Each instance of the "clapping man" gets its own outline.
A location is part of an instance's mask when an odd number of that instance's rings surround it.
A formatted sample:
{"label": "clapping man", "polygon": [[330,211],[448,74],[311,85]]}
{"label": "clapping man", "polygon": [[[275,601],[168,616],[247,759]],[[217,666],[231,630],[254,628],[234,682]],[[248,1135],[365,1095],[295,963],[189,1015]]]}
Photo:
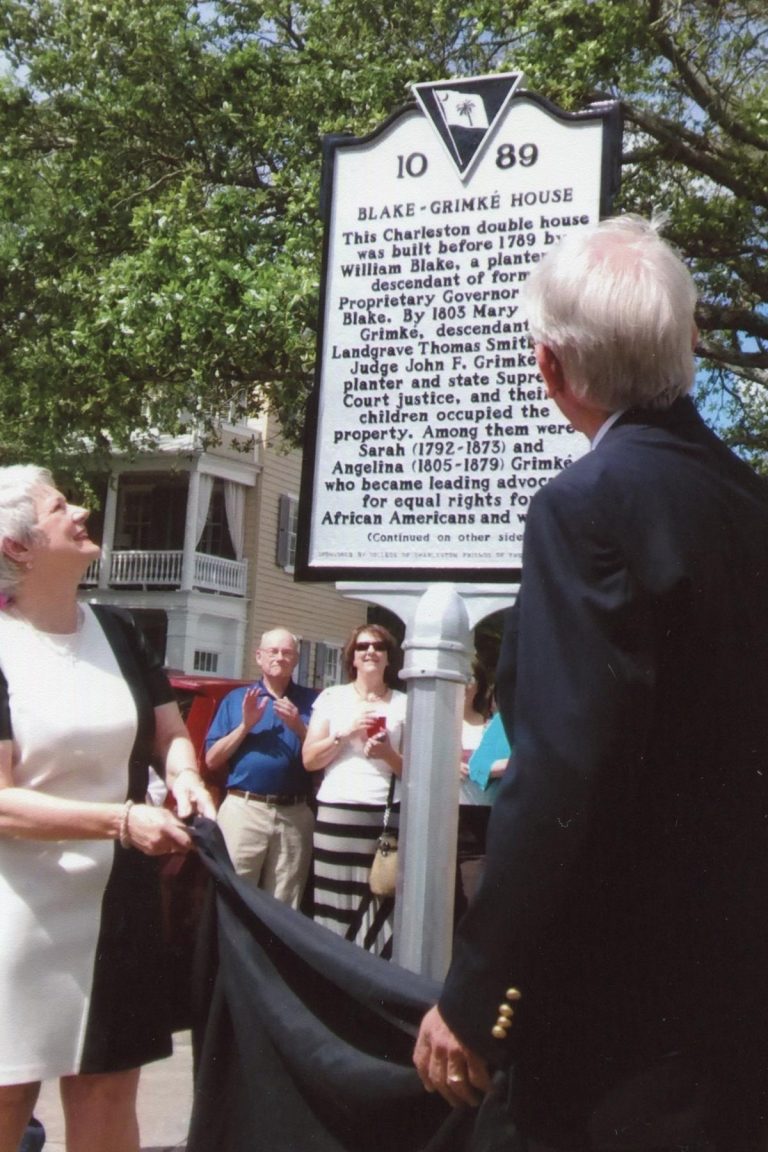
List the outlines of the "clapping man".
{"label": "clapping man", "polygon": [[300,904],[311,862],[314,817],[308,802],[312,784],[303,766],[301,751],[316,691],[296,684],[291,678],[299,658],[297,639],[283,627],[264,633],[255,655],[262,675],[254,685],[236,688],[222,700],[206,739],[206,764],[213,771],[228,767],[226,794],[218,814],[218,821],[237,874],[297,909]]}

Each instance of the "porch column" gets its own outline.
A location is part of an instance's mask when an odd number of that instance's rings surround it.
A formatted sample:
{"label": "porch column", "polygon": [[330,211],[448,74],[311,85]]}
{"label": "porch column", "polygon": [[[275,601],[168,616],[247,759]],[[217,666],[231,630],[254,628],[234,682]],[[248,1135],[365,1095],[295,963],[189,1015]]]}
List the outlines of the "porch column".
{"label": "porch column", "polygon": [[194,670],[194,656],[199,630],[199,614],[192,609],[188,602],[182,607],[167,610],[167,625],[165,663],[168,667],[179,669],[190,675]]}
{"label": "porch column", "polygon": [[117,508],[117,488],[119,481],[119,474],[111,473],[108,479],[103,521],[103,532],[101,550],[101,556],[98,573],[98,588],[102,590],[107,589],[110,583]]}
{"label": "porch column", "polygon": [[193,587],[196,544],[197,521],[199,500],[199,474],[196,464],[189,474],[189,482],[187,498],[180,587],[182,591],[190,591]]}

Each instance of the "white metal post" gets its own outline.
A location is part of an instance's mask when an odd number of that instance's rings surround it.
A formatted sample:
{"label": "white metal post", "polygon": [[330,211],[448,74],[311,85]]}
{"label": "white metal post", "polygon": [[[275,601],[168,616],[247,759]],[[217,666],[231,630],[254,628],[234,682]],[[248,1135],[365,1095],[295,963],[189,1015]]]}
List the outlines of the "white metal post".
{"label": "white metal post", "polygon": [[432,585],[423,595],[415,611],[409,636],[404,643],[405,660],[401,678],[408,683],[408,698],[399,843],[399,868],[395,917],[393,959],[406,968],[442,980],[451,961],[457,846],[459,771],[464,690],[470,671],[471,638],[467,608],[452,584]]}

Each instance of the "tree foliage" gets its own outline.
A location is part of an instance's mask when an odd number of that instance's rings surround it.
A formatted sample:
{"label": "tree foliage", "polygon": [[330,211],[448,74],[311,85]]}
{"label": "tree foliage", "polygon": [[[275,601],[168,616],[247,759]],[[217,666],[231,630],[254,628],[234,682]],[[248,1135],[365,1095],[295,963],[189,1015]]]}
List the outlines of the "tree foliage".
{"label": "tree foliage", "polygon": [[312,377],[321,244],[319,194],[321,138],[327,132],[365,134],[409,98],[411,82],[523,67],[529,85],[568,109],[581,106],[600,92],[623,100],[627,127],[620,209],[669,212],[669,235],[690,260],[701,288],[700,345],[712,394],[729,399],[739,442],[759,452],[768,438],[762,407],[768,376],[766,289],[768,107],[765,84],[768,24],[762,0],[510,0],[500,6],[487,0],[389,0],[222,0],[197,5],[184,0],[0,0],[0,47],[8,64],[0,95],[0,455],[54,461],[60,452],[104,453],[191,421],[205,429],[218,414],[254,412],[268,400],[290,434],[298,438]]}
{"label": "tree foliage", "polygon": [[700,391],[719,411],[733,442],[759,459],[768,447],[768,423],[764,409],[768,377],[768,12],[762,0],[596,0],[592,4],[571,0],[522,0],[508,4],[505,15],[525,41],[515,58],[524,63],[530,87],[545,89],[563,107],[579,106],[597,89],[623,102],[625,121],[622,191],[615,208],[648,214],[660,210],[670,215],[667,235],[688,259],[700,289],[698,353],[706,376]]}

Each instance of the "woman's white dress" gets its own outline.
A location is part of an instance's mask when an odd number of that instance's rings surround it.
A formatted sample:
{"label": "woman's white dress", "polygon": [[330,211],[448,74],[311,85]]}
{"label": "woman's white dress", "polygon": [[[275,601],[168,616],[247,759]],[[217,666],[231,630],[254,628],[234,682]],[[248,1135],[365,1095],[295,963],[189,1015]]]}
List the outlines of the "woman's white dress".
{"label": "woman's white dress", "polygon": [[[0,1084],[19,1083],[75,1073],[119,1070],[165,1054],[169,1048],[158,981],[159,911],[155,862],[110,840],[38,840],[0,836]],[[129,769],[137,733],[138,712],[135,694],[96,615],[86,607],[79,632],[67,638],[38,632],[12,611],[0,611],[0,739],[13,737],[14,785],[66,800],[122,803],[129,794],[141,800],[141,770],[135,764]]]}

